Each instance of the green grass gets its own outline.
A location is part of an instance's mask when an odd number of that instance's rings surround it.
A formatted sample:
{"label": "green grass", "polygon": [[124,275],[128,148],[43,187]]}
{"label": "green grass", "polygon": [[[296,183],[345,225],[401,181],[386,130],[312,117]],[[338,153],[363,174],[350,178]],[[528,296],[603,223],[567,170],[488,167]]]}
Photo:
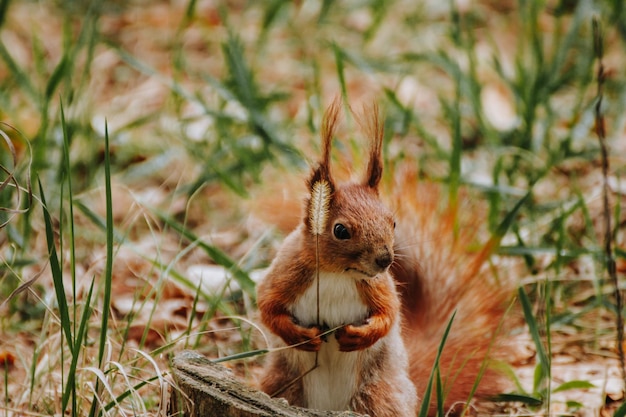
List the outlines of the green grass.
{"label": "green grass", "polygon": [[[317,132],[325,104],[339,94],[354,107],[376,98],[386,113],[385,159],[388,167],[416,164],[421,178],[441,183],[453,208],[466,193],[485,202],[485,221],[499,248],[496,255],[521,261],[518,315],[523,318],[516,331],[529,333],[539,359],[534,383],[509,394],[535,411],[554,407],[552,393],[569,388],[585,388],[585,381],[550,385],[552,356],[561,352],[564,335],[585,335],[582,350],[615,356],[605,348],[616,340],[614,288],[606,272],[605,232],[597,225],[604,211],[594,181],[601,172],[601,149],[594,131],[598,98],[592,18],[599,20],[604,36],[604,61],[607,68],[601,111],[605,121],[608,146],[619,149],[626,122],[626,80],[624,76],[625,14],[622,1],[477,3],[468,9],[402,1],[303,2],[300,6],[282,1],[205,6],[193,0],[182,6],[93,1],[77,4],[0,1],[0,350],[16,356],[15,368],[3,370],[0,415],[16,407],[39,413],[146,414],[157,409],[168,357],[187,345],[217,358],[257,349],[254,333],[248,324],[234,331],[217,328],[222,316],[253,318],[254,284],[248,273],[269,263],[279,236],[247,226],[247,198],[267,192],[264,184],[279,182],[282,175],[299,175],[317,153]],[[221,265],[241,290],[211,290],[190,277],[189,266],[210,263]],[[618,264],[625,261],[623,195],[611,192],[611,252]],[[159,309],[174,297],[183,303],[179,325],[164,325]],[[623,183],[626,162],[617,151],[609,154],[609,176]],[[120,284],[130,282],[129,311],[119,311]],[[346,158],[359,162],[357,144],[341,150]],[[434,371],[431,395],[441,391]],[[28,381],[22,388],[10,384],[15,377]],[[567,403],[570,411],[586,405]]]}

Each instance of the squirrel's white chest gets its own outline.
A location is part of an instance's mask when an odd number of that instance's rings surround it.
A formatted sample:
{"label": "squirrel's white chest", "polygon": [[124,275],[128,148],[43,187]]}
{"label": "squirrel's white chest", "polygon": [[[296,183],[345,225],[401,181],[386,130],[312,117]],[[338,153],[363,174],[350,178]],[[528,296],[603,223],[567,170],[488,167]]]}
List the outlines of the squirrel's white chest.
{"label": "squirrel's white chest", "polygon": [[355,280],[342,274],[320,273],[319,280],[319,317],[320,323],[317,323],[318,315],[318,286],[314,279],[312,285],[301,295],[292,308],[292,313],[302,326],[308,326],[318,324],[331,328],[347,324],[359,323],[365,320],[369,313],[368,308],[363,302],[357,289]]}
{"label": "squirrel's white chest", "polygon": [[[340,352],[334,334],[329,334],[317,355],[318,366],[314,371],[307,374],[303,381],[304,393],[307,407],[325,410],[347,410],[357,388],[360,355],[364,352]],[[354,279],[338,274],[320,274],[319,289],[319,316],[321,325],[332,328],[347,324],[357,324],[363,322],[369,314],[369,308],[363,303]],[[302,326],[317,324],[317,285],[314,281],[293,306],[292,313]],[[304,373],[315,365],[316,353],[294,350],[289,353],[294,365]]]}

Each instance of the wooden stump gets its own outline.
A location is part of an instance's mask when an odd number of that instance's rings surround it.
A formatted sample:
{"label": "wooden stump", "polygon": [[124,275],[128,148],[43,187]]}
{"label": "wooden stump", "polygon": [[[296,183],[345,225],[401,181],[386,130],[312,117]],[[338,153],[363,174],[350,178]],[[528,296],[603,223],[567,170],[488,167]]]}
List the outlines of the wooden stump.
{"label": "wooden stump", "polygon": [[173,362],[173,371],[175,380],[178,387],[171,389],[168,416],[180,416],[182,411],[187,417],[270,417],[274,416],[281,417],[358,417],[362,415],[347,411],[341,412],[312,410],[289,406],[285,400],[271,398],[266,394],[245,385],[234,377],[231,371],[221,365],[215,364],[197,352],[184,351],[175,356]]}

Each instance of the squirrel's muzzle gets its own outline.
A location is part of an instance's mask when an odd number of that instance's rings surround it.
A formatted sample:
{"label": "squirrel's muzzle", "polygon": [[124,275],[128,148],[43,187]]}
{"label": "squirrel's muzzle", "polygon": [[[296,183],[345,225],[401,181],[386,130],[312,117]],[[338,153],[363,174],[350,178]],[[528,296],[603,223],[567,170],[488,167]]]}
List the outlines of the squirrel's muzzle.
{"label": "squirrel's muzzle", "polygon": [[386,268],[392,264],[394,258],[392,253],[386,248],[385,247],[385,251],[377,256],[375,260],[376,265],[382,270],[386,269]]}

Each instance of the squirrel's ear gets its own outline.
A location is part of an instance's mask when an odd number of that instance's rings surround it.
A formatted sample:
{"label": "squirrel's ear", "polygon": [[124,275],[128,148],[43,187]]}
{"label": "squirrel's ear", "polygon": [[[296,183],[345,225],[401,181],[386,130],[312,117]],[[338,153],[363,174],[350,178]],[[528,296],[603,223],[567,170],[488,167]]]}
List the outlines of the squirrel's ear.
{"label": "squirrel's ear", "polygon": [[331,191],[334,191],[334,185],[330,170],[330,156],[332,140],[335,134],[340,116],[341,102],[340,97],[336,97],[329,107],[327,109],[323,117],[321,129],[322,149],[322,156],[318,165],[313,171],[308,183],[311,192],[316,182],[323,180],[327,182],[331,189]]}
{"label": "squirrel's ear", "polygon": [[362,128],[370,140],[370,148],[369,157],[364,184],[376,190],[382,177],[383,168],[382,149],[384,130],[380,117],[378,106],[375,102],[370,108],[364,108],[363,114],[357,119]]}
{"label": "squirrel's ear", "polygon": [[335,190],[335,185],[332,178],[330,170],[330,153],[332,140],[334,136],[338,122],[341,101],[338,97],[333,102],[328,108],[325,113],[322,122],[321,130],[322,142],[322,157],[318,165],[313,171],[308,181],[310,196],[307,200],[306,206],[307,214],[304,220],[308,230],[314,235],[318,235],[323,233],[326,227],[326,222],[328,218],[329,207]]}

